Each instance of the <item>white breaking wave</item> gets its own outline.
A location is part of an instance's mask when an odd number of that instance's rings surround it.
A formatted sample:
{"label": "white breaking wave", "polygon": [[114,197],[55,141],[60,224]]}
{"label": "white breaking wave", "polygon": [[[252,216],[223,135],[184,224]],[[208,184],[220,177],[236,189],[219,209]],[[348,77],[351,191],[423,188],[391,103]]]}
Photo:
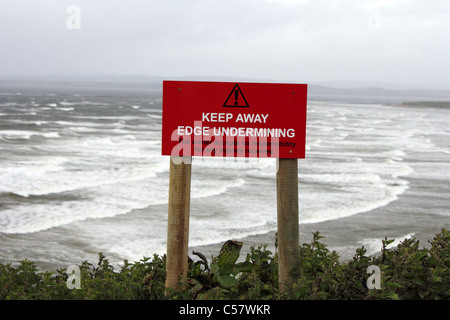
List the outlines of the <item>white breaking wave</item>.
{"label": "white breaking wave", "polygon": [[242,187],[245,183],[245,179],[235,179],[230,181],[216,180],[210,179],[212,180],[205,180],[199,181],[193,180],[191,186],[191,198],[204,198],[219,195],[226,192],[229,188],[236,187]]}
{"label": "white breaking wave", "polygon": [[[380,252],[381,252],[382,246],[382,240],[374,238],[367,238],[360,241],[359,240],[359,245],[364,247],[367,251],[366,254],[369,255],[374,255]],[[408,234],[393,238],[388,238],[388,240],[394,240],[393,242],[386,246],[387,249],[391,249],[396,247],[402,242],[407,239],[410,239],[414,237],[414,233],[410,233]]]}
{"label": "white breaking wave", "polygon": [[34,136],[41,136],[47,138],[58,138],[60,133],[56,132],[41,132],[37,131],[17,130],[0,130],[0,139],[4,138],[11,139],[29,139]]}
{"label": "white breaking wave", "polygon": [[[47,204],[36,204],[31,207],[27,204],[10,209],[3,210],[1,214],[0,227],[0,232],[11,234],[36,232],[90,218],[100,219],[128,213],[133,210],[140,209],[160,204],[166,204],[168,200],[168,188],[167,184],[156,189],[152,186],[150,178],[141,176],[140,180],[135,180],[131,177],[123,179],[119,183],[112,181],[103,181],[96,185],[83,184],[77,186],[84,189],[80,194],[92,200],[87,202],[82,196],[79,200],[74,200],[55,202],[54,207]],[[195,181],[192,183],[193,199],[220,195],[230,188],[242,186],[245,182],[241,178],[229,182],[217,181],[211,181],[204,183]],[[73,191],[75,187],[71,186],[66,189],[58,189],[58,193]],[[43,191],[39,191],[43,194],[48,194]],[[52,188],[45,191],[52,191]]]}

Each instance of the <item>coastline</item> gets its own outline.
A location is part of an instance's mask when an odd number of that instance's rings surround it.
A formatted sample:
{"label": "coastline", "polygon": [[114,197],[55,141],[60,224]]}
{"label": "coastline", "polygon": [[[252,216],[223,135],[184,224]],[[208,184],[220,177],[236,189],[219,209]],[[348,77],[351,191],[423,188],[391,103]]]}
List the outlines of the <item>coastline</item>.
{"label": "coastline", "polygon": [[429,108],[446,109],[450,110],[450,101],[406,101],[401,104],[396,103],[391,105],[395,107],[412,108],[420,108],[418,109],[425,108]]}

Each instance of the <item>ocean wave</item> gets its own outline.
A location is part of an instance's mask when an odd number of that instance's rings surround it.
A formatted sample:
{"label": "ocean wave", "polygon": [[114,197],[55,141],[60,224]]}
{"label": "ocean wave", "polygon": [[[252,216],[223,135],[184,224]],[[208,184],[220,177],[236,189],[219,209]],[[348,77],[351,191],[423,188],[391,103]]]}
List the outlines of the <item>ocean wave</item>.
{"label": "ocean wave", "polygon": [[[307,186],[300,189],[301,195],[299,201],[299,205],[301,209],[300,223],[306,224],[316,223],[335,220],[370,211],[385,206],[394,201],[409,188],[409,184],[407,180],[397,179],[380,179],[379,177],[368,175],[372,182],[364,181],[363,176],[353,177],[346,177],[347,181],[342,181],[338,184],[338,177],[332,177],[331,184],[321,189],[320,193],[316,193],[308,190]],[[314,182],[308,185],[315,185]]]}
{"label": "ocean wave", "polygon": [[[158,166],[153,166],[115,169],[93,170],[60,170],[56,172],[53,166],[42,166],[36,167],[18,168],[12,176],[10,171],[8,175],[3,174],[3,182],[0,190],[14,193],[26,197],[33,195],[42,195],[62,193],[81,189],[97,187],[104,185],[115,184],[151,178],[156,176],[158,172],[163,172],[166,168],[162,165]],[[48,173],[53,172],[53,174]]]}
{"label": "ocean wave", "polygon": [[220,195],[224,193],[230,188],[243,186],[245,184],[245,180],[241,178],[227,181],[220,180],[198,181],[194,179],[191,185],[191,198],[203,198]]}
{"label": "ocean wave", "polygon": [[0,130],[0,138],[7,139],[29,139],[33,137],[34,136],[41,136],[47,138],[57,138],[59,137],[59,133],[55,131],[52,132],[38,131],[16,130]]}
{"label": "ocean wave", "polygon": [[[101,219],[129,213],[133,210],[142,209],[152,206],[168,203],[168,185],[164,182],[158,189],[152,188],[151,180],[142,178],[138,180],[123,180],[119,183],[106,183],[77,186],[85,188],[84,192],[78,193],[78,196],[69,197],[69,200],[54,195],[51,201],[35,203],[32,207],[24,204],[0,211],[0,232],[9,234],[30,233],[37,232],[64,225],[88,219]],[[191,186],[192,192],[191,198],[195,199],[211,197],[224,193],[230,188],[242,186],[245,182],[242,178],[229,181],[193,181]],[[7,195],[28,198],[29,194],[23,192],[11,193]],[[74,191],[76,186],[60,188],[58,192]],[[35,191],[32,196],[50,194]],[[53,190],[45,190],[51,193]],[[112,199],[110,195],[116,195]]]}
{"label": "ocean wave", "polygon": [[[382,246],[382,240],[381,240],[377,238],[366,238],[364,239],[363,239],[358,242],[360,246],[364,246],[364,247],[367,251],[366,255],[374,255],[380,252],[381,252]],[[390,244],[386,246],[387,249],[391,249],[396,247],[402,242],[407,239],[410,239],[414,237],[415,233],[409,233],[409,234],[398,236],[400,237],[391,237],[387,238],[395,240]]]}

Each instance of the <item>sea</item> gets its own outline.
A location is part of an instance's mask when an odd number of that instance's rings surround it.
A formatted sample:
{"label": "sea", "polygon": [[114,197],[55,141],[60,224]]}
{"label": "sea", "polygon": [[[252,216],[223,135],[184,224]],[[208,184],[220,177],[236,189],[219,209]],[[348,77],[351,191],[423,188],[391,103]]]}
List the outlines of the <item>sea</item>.
{"label": "sea", "polygon": [[[167,242],[167,218],[170,158],[161,155],[162,96],[160,83],[149,85],[125,85],[94,83],[71,84],[55,82],[25,83],[19,81],[0,85],[0,263],[16,264],[25,259],[30,260],[43,270],[62,268],[88,260],[95,264],[101,251],[114,266],[165,253]],[[308,101],[307,113],[306,158],[298,160],[300,241],[305,244],[312,240],[312,233],[319,231],[330,250],[336,250],[343,259],[352,259],[356,249],[365,246],[368,255],[380,252],[383,238],[394,239],[393,246],[407,238],[417,238],[424,247],[443,228],[448,228],[450,220],[450,109],[442,108],[404,106],[399,99],[391,103],[374,99],[357,99],[353,97],[313,96]],[[195,250],[211,256],[218,254],[223,243],[230,240],[243,241],[243,255],[253,246],[265,245],[274,253],[277,224],[276,201],[276,159],[216,158],[193,157],[192,164],[189,240],[190,254]]]}

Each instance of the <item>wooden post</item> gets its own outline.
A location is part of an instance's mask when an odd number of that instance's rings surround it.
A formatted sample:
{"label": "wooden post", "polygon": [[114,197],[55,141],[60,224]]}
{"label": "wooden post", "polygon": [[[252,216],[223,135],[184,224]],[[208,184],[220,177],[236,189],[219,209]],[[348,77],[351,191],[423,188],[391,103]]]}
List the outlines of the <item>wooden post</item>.
{"label": "wooden post", "polygon": [[279,287],[281,291],[285,291],[288,287],[294,283],[295,278],[290,274],[292,270],[299,270],[299,231],[298,186],[298,172],[297,159],[277,159],[277,226],[278,256],[279,282]]}
{"label": "wooden post", "polygon": [[167,274],[166,281],[166,288],[178,289],[179,282],[187,276],[188,258],[189,219],[190,205],[191,166],[191,157],[175,157],[170,156],[170,163],[169,191],[168,214],[167,245],[167,253],[166,270]]}

